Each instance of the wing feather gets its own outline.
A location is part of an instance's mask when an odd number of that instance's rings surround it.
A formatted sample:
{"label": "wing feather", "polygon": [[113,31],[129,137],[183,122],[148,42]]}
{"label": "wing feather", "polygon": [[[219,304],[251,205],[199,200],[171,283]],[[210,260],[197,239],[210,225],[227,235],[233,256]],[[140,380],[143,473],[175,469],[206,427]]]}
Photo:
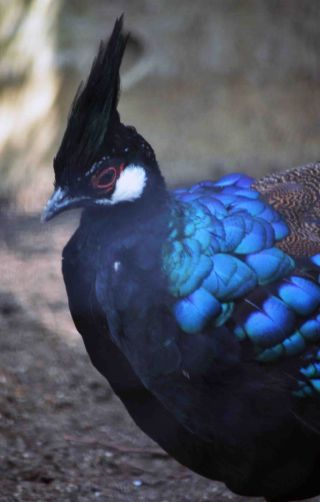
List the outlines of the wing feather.
{"label": "wing feather", "polygon": [[[218,326],[224,326],[233,332],[240,343],[246,340],[253,346],[256,360],[262,364],[280,363],[296,358],[294,377],[297,395],[304,396],[320,392],[320,357],[318,351],[320,343],[320,288],[318,278],[319,274],[320,232],[317,223],[320,216],[320,205],[317,188],[320,181],[320,164],[314,164],[256,181],[240,175],[229,175],[216,182],[203,182],[188,189],[178,191],[174,193],[176,203],[171,220],[171,232],[163,253],[163,268],[168,280],[170,292],[174,299],[173,311],[177,322],[184,333],[195,334],[211,331],[213,336]],[[314,355],[312,361],[304,361],[304,356],[310,353]]]}

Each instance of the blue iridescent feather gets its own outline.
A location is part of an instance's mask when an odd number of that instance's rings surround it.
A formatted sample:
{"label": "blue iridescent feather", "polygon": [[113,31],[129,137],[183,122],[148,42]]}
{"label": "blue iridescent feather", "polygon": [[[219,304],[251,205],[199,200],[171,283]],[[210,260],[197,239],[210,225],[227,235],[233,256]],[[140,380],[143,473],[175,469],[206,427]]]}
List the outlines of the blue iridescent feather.
{"label": "blue iridescent feather", "polygon": [[[172,195],[176,201],[171,219],[171,232],[163,253],[163,268],[169,280],[170,293],[178,299],[175,309],[177,321],[185,332],[197,332],[204,328],[207,322],[214,319],[218,314],[217,303],[231,302],[247,293],[258,284],[264,284],[286,275],[294,266],[293,260],[282,251],[274,247],[277,239],[274,224],[279,224],[280,220],[279,215],[263,201],[258,192],[250,188],[253,180],[246,176],[236,174],[226,176],[215,182],[203,182],[188,189],[175,191]],[[205,302],[206,307],[195,309],[194,302],[186,300],[191,295],[203,291],[213,300]],[[270,262],[267,268],[263,265],[267,258]],[[284,231],[286,225],[281,221]]]}
{"label": "blue iridescent feather", "polygon": [[[213,332],[215,327],[228,323],[232,315],[237,321],[232,329],[238,341],[249,339],[255,348],[258,362],[269,363],[302,354],[308,345],[320,339],[320,323],[316,314],[320,306],[320,286],[312,279],[295,273],[296,260],[277,245],[289,235],[289,228],[279,213],[252,187],[253,179],[239,174],[230,174],[215,182],[202,182],[188,189],[180,189],[172,193],[173,205],[170,222],[170,236],[163,249],[163,270],[168,280],[170,293],[175,298],[173,309],[176,320],[183,332],[195,334],[205,331]],[[320,262],[319,255],[314,255],[309,262],[318,268]],[[261,290],[265,296],[257,302],[253,297]],[[306,369],[303,374],[305,378],[311,375],[311,369]],[[315,378],[313,372],[311,388],[316,389]],[[311,393],[300,388],[299,394]]]}

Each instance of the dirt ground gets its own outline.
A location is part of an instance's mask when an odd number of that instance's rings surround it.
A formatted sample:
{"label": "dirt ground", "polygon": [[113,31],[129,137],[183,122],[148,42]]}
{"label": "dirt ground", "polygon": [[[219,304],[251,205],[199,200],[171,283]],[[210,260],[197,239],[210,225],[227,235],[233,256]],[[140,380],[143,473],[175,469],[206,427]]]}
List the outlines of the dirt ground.
{"label": "dirt ground", "polygon": [[106,381],[93,368],[70,318],[60,270],[60,252],[76,224],[77,216],[67,215],[48,225],[41,225],[38,217],[1,214],[0,219],[0,275],[1,279],[0,302],[0,496],[0,502],[27,501],[155,501],[159,502],[190,501],[239,501],[244,499],[233,495],[222,484],[209,481],[192,473],[171,459],[140,431],[128,416],[120,401],[114,396]]}

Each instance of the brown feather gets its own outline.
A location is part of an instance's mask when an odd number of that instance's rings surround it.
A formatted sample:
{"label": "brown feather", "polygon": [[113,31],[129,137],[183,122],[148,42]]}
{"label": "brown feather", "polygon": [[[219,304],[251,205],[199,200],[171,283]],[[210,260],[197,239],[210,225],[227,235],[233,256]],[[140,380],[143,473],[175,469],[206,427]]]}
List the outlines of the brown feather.
{"label": "brown feather", "polygon": [[265,200],[280,213],[290,230],[290,234],[276,245],[293,256],[300,257],[311,256],[320,252],[320,162],[317,162],[268,176],[256,181],[253,185],[253,188],[260,192]]}

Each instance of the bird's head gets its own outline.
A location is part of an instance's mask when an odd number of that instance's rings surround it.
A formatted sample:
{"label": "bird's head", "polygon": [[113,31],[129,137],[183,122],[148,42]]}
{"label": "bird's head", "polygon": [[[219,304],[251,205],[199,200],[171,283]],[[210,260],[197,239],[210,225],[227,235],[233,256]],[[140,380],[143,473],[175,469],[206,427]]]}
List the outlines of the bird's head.
{"label": "bird's head", "polygon": [[46,222],[64,210],[78,207],[109,207],[122,203],[132,203],[152,195],[158,189],[163,189],[164,182],[159,170],[153,149],[133,127],[122,124],[117,109],[120,82],[119,70],[127,39],[122,32],[122,16],[116,22],[108,43],[101,42],[98,53],[94,61],[86,85],[80,86],[71,109],[67,127],[58,152],[54,160],[55,182],[55,189],[43,212],[42,219]]}

